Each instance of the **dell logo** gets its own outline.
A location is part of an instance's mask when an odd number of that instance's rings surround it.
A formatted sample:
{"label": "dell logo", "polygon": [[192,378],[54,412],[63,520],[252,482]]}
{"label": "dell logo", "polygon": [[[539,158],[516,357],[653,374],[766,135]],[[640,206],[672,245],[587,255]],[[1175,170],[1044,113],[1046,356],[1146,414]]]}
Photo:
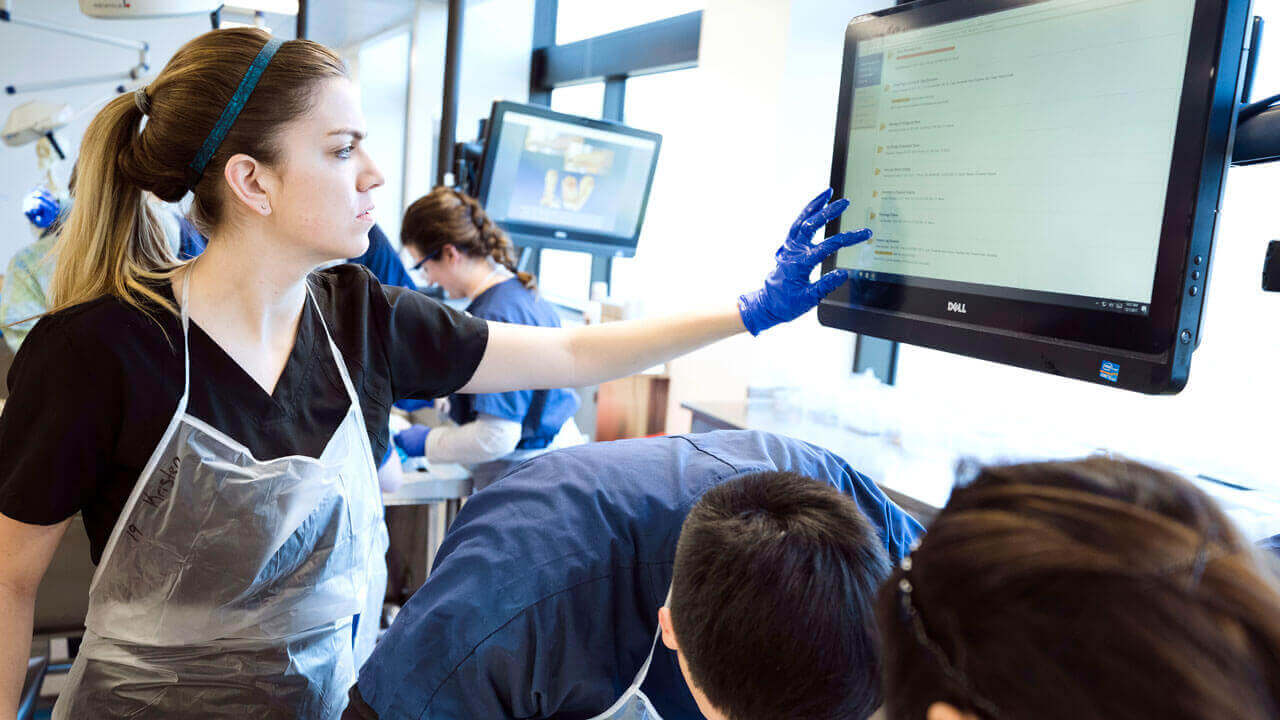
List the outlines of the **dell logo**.
{"label": "dell logo", "polygon": [[947,311],[965,314],[967,313],[965,303],[950,301],[947,302]]}

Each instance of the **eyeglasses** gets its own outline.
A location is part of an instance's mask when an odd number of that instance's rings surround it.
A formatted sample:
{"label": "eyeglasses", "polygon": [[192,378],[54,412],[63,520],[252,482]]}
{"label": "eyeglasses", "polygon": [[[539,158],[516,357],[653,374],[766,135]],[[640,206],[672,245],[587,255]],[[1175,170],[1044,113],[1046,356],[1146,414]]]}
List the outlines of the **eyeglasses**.
{"label": "eyeglasses", "polygon": [[443,247],[432,253],[426,256],[425,256],[414,265],[412,266],[412,270],[416,271],[420,270],[427,261],[434,260],[438,258],[443,253]]}

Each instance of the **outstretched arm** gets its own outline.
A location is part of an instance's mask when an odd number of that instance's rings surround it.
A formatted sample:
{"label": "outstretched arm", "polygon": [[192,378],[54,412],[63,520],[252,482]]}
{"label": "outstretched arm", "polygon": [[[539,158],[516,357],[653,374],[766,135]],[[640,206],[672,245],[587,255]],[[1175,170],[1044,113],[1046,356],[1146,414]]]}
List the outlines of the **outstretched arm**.
{"label": "outstretched arm", "polygon": [[776,254],[778,266],[769,274],[762,289],[740,297],[736,305],[664,318],[646,319],[567,329],[489,323],[489,342],[476,373],[460,393],[488,393],[512,390],[587,386],[634,373],[746,330],[755,335],[772,326],[795,319],[816,306],[821,299],[849,278],[845,270],[834,270],[813,283],[808,282],[811,272],[828,254],[871,237],[870,230],[838,234],[816,245],[812,241],[813,235],[849,207],[845,199],[828,204],[831,193],[828,189],[805,208]]}

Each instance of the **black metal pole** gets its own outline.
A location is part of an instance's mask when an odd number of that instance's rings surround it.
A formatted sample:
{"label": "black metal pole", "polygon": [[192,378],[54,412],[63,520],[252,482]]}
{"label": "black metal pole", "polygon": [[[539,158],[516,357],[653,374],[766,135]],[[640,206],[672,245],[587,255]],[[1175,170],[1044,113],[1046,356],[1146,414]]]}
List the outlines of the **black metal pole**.
{"label": "black metal pole", "polygon": [[298,14],[296,22],[295,39],[307,39],[308,31],[308,0],[299,0]]}
{"label": "black metal pole", "polygon": [[452,170],[458,109],[458,93],[465,0],[449,0],[442,111],[437,161],[436,186],[444,184],[446,173]]}

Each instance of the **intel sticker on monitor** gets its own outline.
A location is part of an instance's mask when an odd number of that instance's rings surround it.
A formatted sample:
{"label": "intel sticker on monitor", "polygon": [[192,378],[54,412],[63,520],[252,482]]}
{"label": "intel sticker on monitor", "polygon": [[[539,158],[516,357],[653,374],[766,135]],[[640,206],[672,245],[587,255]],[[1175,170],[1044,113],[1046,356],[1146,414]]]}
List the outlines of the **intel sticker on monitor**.
{"label": "intel sticker on monitor", "polygon": [[1100,373],[1100,377],[1111,382],[1118,382],[1118,376],[1120,368],[1118,364],[1108,361],[1104,361],[1101,366]]}

